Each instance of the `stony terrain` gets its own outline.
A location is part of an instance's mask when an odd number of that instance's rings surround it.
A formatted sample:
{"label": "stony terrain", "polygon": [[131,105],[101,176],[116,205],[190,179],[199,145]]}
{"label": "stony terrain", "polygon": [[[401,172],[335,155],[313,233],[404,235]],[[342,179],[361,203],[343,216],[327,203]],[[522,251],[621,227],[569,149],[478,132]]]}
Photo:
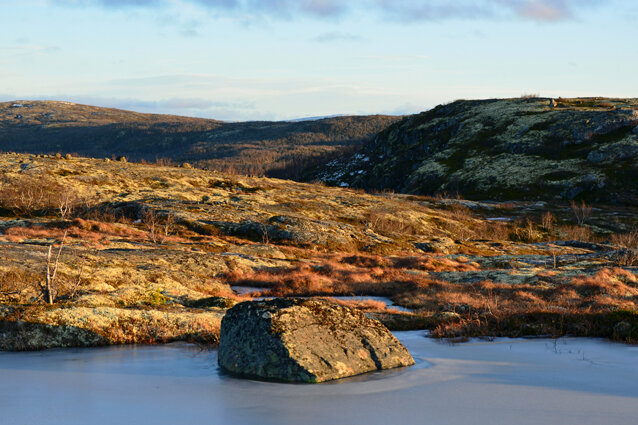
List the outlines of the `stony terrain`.
{"label": "stony terrain", "polygon": [[0,151],[9,151],[39,154],[72,153],[94,157],[109,157],[127,156],[128,160],[166,163],[171,162],[178,163],[189,162],[199,167],[257,175],[269,175],[286,178],[295,178],[304,167],[358,147],[399,118],[388,116],[349,116],[294,122],[251,122],[229,123],[215,120],[167,115],[146,114],[65,102],[45,101],[15,101],[0,103]]}
{"label": "stony terrain", "polygon": [[[597,335],[629,341],[638,341],[638,253],[637,210],[633,207],[577,204],[532,202],[481,202],[391,194],[367,194],[362,191],[273,179],[245,177],[186,167],[173,167],[74,157],[1,154],[0,159],[0,349],[33,349],[57,346],[160,342],[184,340],[216,344],[220,323],[227,309],[239,301],[258,297],[306,296],[331,298],[332,302],[357,307],[393,329],[430,329],[433,336],[460,337],[471,335]],[[51,274],[49,291],[46,286],[47,263]],[[392,303],[409,310],[399,312]]]}
{"label": "stony terrain", "polygon": [[406,118],[383,131],[356,153],[315,169],[307,178],[320,180],[333,185],[427,195],[439,193],[458,194],[469,199],[502,200],[540,200],[544,201],[582,199],[586,201],[638,205],[638,104],[637,99],[608,99],[604,98],[556,99],[533,98],[458,101]]}

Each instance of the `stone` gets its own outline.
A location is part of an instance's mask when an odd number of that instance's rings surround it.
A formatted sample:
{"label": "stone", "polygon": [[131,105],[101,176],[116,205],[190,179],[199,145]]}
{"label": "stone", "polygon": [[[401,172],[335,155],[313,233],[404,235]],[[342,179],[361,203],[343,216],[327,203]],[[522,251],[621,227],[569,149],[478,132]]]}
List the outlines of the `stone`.
{"label": "stone", "polygon": [[549,103],[549,107],[552,108],[554,108],[558,106],[558,104],[556,100],[554,99],[550,99]]}
{"label": "stone", "polygon": [[450,254],[458,252],[458,247],[454,240],[450,238],[446,237],[441,237],[439,238],[432,238],[429,242],[415,243],[415,247],[423,251],[423,252],[434,253]]}
{"label": "stone", "polygon": [[438,312],[433,315],[432,318],[438,321],[443,322],[449,322],[460,321],[461,319],[461,315],[455,312],[444,311],[442,312]]}
{"label": "stone", "polygon": [[272,299],[274,300],[245,302],[238,304],[228,311],[222,320],[219,351],[219,366],[235,375],[278,381],[315,383],[337,379],[373,371],[413,365],[414,361],[407,349],[380,322],[366,317],[362,312],[325,301],[304,299]]}
{"label": "stone", "polygon": [[210,307],[219,308],[229,308],[237,304],[237,302],[230,298],[215,296],[190,301],[185,304],[189,307],[200,308],[206,308]]}
{"label": "stone", "polygon": [[634,327],[632,325],[629,321],[623,320],[623,321],[616,323],[613,329],[614,337],[617,339],[624,340],[630,337],[634,331]]}

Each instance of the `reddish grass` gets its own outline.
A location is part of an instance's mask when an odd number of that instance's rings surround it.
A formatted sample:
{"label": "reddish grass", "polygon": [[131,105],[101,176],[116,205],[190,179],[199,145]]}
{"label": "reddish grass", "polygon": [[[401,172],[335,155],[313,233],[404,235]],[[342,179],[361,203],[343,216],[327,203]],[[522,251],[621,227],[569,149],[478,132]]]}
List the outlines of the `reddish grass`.
{"label": "reddish grass", "polygon": [[[109,245],[109,239],[116,238],[139,242],[148,241],[149,237],[148,232],[124,225],[114,223],[91,220],[87,220],[80,218],[76,218],[69,223],[64,222],[54,226],[35,225],[30,227],[24,227],[18,226],[9,228],[5,231],[5,235],[8,240],[14,242],[19,242],[25,239],[37,239],[50,238],[61,239],[66,231],[67,233],[67,238],[75,239],[87,246]],[[169,236],[165,241],[175,243],[184,241],[183,238],[176,236]]]}

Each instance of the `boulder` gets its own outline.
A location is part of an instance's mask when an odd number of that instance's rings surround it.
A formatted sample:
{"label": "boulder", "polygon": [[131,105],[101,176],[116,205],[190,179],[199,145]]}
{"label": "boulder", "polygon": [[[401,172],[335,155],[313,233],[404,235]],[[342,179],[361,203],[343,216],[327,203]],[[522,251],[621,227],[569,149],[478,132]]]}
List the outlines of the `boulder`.
{"label": "boulder", "polygon": [[414,361],[405,347],[380,322],[368,318],[360,311],[336,305],[326,301],[303,299],[274,299],[265,301],[242,302],[230,309],[222,319],[219,350],[219,365],[230,372],[242,376],[281,381],[314,383],[337,379],[372,371],[413,365]]}
{"label": "boulder", "polygon": [[453,254],[458,252],[458,247],[456,243],[453,239],[446,237],[441,237],[439,238],[434,238],[427,242],[415,243],[415,247],[425,252],[432,253]]}

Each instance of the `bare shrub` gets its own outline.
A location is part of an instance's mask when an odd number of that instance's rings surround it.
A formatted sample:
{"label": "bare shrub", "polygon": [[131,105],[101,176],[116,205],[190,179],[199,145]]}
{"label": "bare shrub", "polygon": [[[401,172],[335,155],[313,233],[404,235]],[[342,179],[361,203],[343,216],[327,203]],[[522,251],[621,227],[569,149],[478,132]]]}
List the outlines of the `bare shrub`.
{"label": "bare shrub", "polygon": [[586,204],[583,199],[580,204],[579,204],[574,201],[571,202],[571,208],[575,216],[577,222],[579,226],[583,226],[590,217],[591,216],[592,208],[590,205]]}
{"label": "bare shrub", "polygon": [[619,266],[633,266],[638,265],[638,229],[635,229],[627,233],[612,235],[612,242],[623,249],[617,252],[615,259],[615,263]]}
{"label": "bare shrub", "polygon": [[612,242],[617,245],[623,248],[632,249],[638,249],[638,228],[637,228],[629,232],[620,234],[616,234],[612,236]]}
{"label": "bare shrub", "polygon": [[57,182],[52,178],[44,176],[23,175],[17,178],[5,179],[0,194],[0,208],[12,211],[16,216],[27,216],[55,214],[64,219],[69,218],[77,209],[86,205],[88,201],[79,196],[71,187],[62,185]]}
{"label": "bare shrub", "polygon": [[474,231],[476,238],[481,239],[485,239],[489,240],[498,241],[508,240],[512,230],[510,225],[506,223],[499,222],[485,221],[475,226]]}
{"label": "bare shrub", "polygon": [[543,239],[543,235],[536,227],[533,221],[526,219],[524,223],[514,227],[512,233],[510,234],[510,238],[515,241],[520,241],[529,243],[538,242]]}
{"label": "bare shrub", "polygon": [[41,278],[37,273],[23,268],[15,267],[11,267],[11,268],[0,271],[0,299],[10,299],[19,300],[25,291],[30,292],[40,284]]}
{"label": "bare shrub", "polygon": [[541,224],[542,228],[548,232],[552,232],[554,229],[554,225],[556,221],[556,217],[550,211],[546,211],[541,218]]}
{"label": "bare shrub", "polygon": [[587,227],[583,226],[562,226],[557,230],[561,237],[567,240],[575,240],[587,242],[591,242],[595,239],[593,234],[591,230]]}
{"label": "bare shrub", "polygon": [[52,268],[51,265],[51,259],[52,251],[54,244],[49,245],[47,256],[46,271],[46,277],[44,285],[42,289],[45,299],[48,304],[53,304],[54,300],[54,296],[55,286],[60,257],[67,234],[67,232],[65,232],[62,239],[59,244],[59,248]]}
{"label": "bare shrub", "polygon": [[153,243],[160,244],[164,243],[169,236],[174,233],[175,221],[173,215],[169,214],[164,215],[160,215],[152,209],[146,208],[142,212],[142,221],[148,232],[149,238]]}
{"label": "bare shrub", "polygon": [[618,252],[614,259],[616,265],[621,266],[634,266],[638,265],[638,250],[634,249],[626,249]]}

